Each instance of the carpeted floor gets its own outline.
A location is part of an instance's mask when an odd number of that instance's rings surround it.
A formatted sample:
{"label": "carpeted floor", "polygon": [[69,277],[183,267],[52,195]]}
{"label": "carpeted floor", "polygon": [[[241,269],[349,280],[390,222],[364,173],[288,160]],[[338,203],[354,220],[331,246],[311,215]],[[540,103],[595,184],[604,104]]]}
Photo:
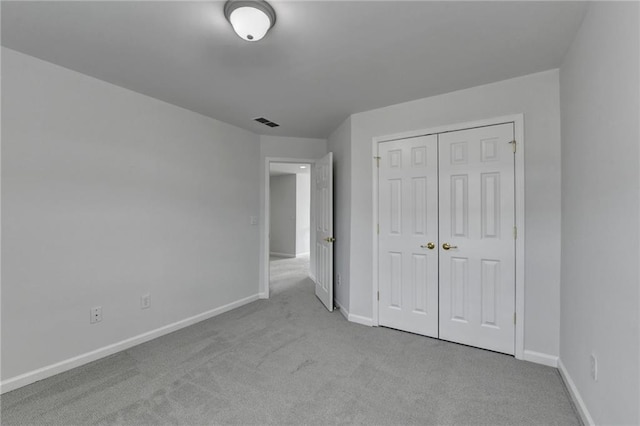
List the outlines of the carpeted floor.
{"label": "carpeted floor", "polygon": [[193,425],[226,424],[482,424],[576,425],[580,423],[557,371],[552,368],[516,360],[512,357],[384,328],[374,328],[348,323],[339,312],[329,313],[315,297],[313,283],[305,276],[309,259],[272,259],[271,299],[259,301],[109,357],[1,396],[3,425],[26,424],[92,424],[151,425],[172,424]]}

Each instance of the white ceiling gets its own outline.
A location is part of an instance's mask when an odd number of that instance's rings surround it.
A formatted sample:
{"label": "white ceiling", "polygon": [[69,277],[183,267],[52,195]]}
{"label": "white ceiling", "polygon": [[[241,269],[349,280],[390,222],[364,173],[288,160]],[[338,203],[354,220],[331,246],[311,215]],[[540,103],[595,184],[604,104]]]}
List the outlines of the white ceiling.
{"label": "white ceiling", "polygon": [[[310,174],[310,165],[305,163],[270,163],[270,176],[276,176],[288,174]],[[304,169],[300,168],[304,165]]]}
{"label": "white ceiling", "polygon": [[[237,37],[224,17],[222,2],[150,2],[90,1],[50,2],[2,1],[2,45],[261,134],[326,138],[349,114],[470,87],[558,67],[584,15],[585,4],[581,2],[511,2],[271,1],[277,15],[276,25],[261,42],[246,42]],[[282,126],[272,129],[251,120],[262,115]]]}

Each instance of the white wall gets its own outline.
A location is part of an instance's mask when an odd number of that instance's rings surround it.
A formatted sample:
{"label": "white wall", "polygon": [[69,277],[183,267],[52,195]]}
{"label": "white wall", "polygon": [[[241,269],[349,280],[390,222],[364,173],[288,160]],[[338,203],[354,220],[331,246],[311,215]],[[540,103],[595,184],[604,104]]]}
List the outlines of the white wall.
{"label": "white wall", "polygon": [[[334,298],[343,310],[348,310],[349,304],[350,258],[351,197],[351,120],[349,116],[331,135],[328,140],[328,150],[333,152],[334,164],[334,235],[336,239],[334,246]],[[340,277],[340,284],[338,278],[338,273]]]}
{"label": "white wall", "polygon": [[296,257],[296,244],[297,240],[296,227],[297,218],[296,177],[294,173],[285,175],[271,176],[270,181],[270,253],[276,255],[292,257]]}
{"label": "white wall", "polygon": [[[639,118],[640,114],[639,51],[639,6],[637,2],[627,3],[591,3],[581,27],[560,68],[560,84],[562,128],[562,262],[560,359],[596,424],[622,425],[640,424],[640,334],[639,293],[640,233]],[[590,353],[598,356],[599,373],[597,382],[590,378]]]}
{"label": "white wall", "polygon": [[295,252],[297,256],[310,253],[311,214],[310,208],[311,204],[311,193],[310,188],[311,182],[309,173],[298,173],[295,175],[296,179],[296,248]]}
{"label": "white wall", "polygon": [[525,276],[526,296],[525,319],[525,349],[557,357],[559,350],[560,221],[560,139],[558,70],[544,72],[361,113],[351,116],[351,241],[359,241],[350,250],[350,313],[371,319],[372,313],[372,138],[402,132],[519,113],[524,113],[525,126],[526,220]]}
{"label": "white wall", "polygon": [[[252,133],[2,47],[2,249],[2,381],[257,294],[257,268],[258,252],[258,227],[250,226],[249,217],[259,210],[258,183],[259,137]],[[104,321],[89,325],[89,308],[101,304]],[[151,292],[151,309],[140,310],[140,295]]]}
{"label": "white wall", "polygon": [[321,139],[307,138],[285,137],[262,135],[260,137],[260,152],[261,158],[272,157],[300,158],[311,159],[318,159],[323,157],[327,152],[327,139]]}
{"label": "white wall", "polygon": [[[266,182],[265,161],[266,157],[279,158],[320,159],[327,153],[327,141],[323,139],[284,137],[262,135],[260,138],[260,163],[259,167],[260,181],[260,204],[262,213],[266,210],[265,193]],[[261,296],[265,297],[269,283],[264,279],[268,276],[269,271],[268,264],[268,251],[265,228],[266,227],[264,214],[261,214],[259,219],[260,237],[260,246],[261,254],[259,258],[260,271],[259,278],[259,287]],[[310,243],[311,258],[313,259],[315,242],[315,233],[311,232]],[[311,262],[310,269],[310,275],[315,277],[314,262]],[[312,219],[312,228],[313,226],[313,216]]]}

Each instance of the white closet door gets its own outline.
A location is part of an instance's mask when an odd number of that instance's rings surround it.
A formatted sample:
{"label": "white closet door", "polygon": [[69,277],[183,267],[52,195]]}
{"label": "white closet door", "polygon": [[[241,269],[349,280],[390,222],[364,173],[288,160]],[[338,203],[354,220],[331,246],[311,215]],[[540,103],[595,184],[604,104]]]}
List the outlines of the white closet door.
{"label": "white closet door", "polygon": [[379,148],[379,290],[379,324],[390,327],[434,337],[438,337],[438,214],[437,135],[380,143]]}
{"label": "white closet door", "polygon": [[439,326],[440,338],[473,346],[514,355],[515,275],[514,154],[510,143],[515,137],[512,123],[439,134],[440,280]]}

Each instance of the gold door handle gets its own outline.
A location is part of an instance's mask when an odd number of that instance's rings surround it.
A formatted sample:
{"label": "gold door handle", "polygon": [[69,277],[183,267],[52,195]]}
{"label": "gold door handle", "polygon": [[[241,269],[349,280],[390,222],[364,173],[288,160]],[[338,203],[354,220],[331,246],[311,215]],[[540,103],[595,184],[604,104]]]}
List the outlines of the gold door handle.
{"label": "gold door handle", "polygon": [[330,243],[336,242],[334,241],[337,240],[333,237],[328,237],[323,240]]}
{"label": "gold door handle", "polygon": [[442,246],[443,249],[446,250],[452,249],[456,249],[459,247],[451,245],[448,243],[444,243]]}
{"label": "gold door handle", "polygon": [[435,248],[435,244],[432,242],[430,242],[425,245],[422,245],[419,247],[424,248],[433,249]]}

